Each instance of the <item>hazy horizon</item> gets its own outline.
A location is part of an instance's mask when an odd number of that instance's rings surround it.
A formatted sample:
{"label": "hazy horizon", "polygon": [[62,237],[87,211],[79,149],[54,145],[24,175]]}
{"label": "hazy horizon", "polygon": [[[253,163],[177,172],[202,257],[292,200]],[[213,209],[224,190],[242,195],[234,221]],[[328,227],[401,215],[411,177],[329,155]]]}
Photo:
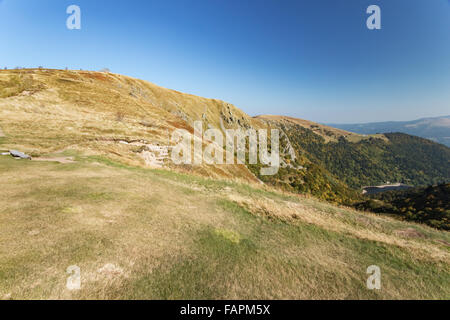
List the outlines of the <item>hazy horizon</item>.
{"label": "hazy horizon", "polygon": [[450,114],[444,114],[434,116],[436,115],[422,117],[418,118],[414,118],[402,120],[390,120],[378,121],[364,122],[344,123],[334,122],[336,123],[327,123],[330,124],[364,124],[379,123],[392,122],[399,123],[416,121],[420,120],[433,119],[441,118],[450,117]]}

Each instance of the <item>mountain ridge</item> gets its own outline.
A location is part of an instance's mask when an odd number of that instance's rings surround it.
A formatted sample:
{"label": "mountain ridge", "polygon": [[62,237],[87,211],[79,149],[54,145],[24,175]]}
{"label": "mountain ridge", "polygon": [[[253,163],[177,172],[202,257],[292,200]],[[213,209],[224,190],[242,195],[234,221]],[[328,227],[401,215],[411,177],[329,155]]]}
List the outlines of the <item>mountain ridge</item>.
{"label": "mountain ridge", "polygon": [[431,117],[422,118],[410,121],[391,121],[366,123],[346,124],[327,124],[330,126],[357,133],[364,134],[384,133],[399,132],[413,135],[432,140],[450,147],[450,115],[447,116]]}
{"label": "mountain ridge", "polygon": [[[227,102],[187,95],[132,78],[101,72],[35,69],[37,70],[0,70],[0,126],[6,135],[0,139],[0,151],[19,150],[32,156],[33,160],[16,160],[7,152],[0,153],[0,299],[190,299],[194,300],[217,299],[446,299],[450,293],[450,233],[436,228],[401,220],[392,216],[359,211],[347,206],[362,196],[356,187],[360,182],[384,180],[388,172],[395,171],[394,179],[408,178],[428,182],[446,174],[441,163],[449,158],[443,146],[421,138],[398,134],[391,134],[369,137],[336,131],[300,120],[278,117],[254,119]],[[170,132],[180,128],[194,133],[193,122],[201,119],[204,129],[211,126],[220,129],[280,129],[281,166],[278,175],[261,177],[257,165],[175,165],[165,158]],[[382,270],[382,290],[367,290],[367,268],[375,264]],[[81,269],[81,290],[68,290],[68,273],[73,267]],[[426,200],[423,204],[441,208],[441,202]]]}
{"label": "mountain ridge", "polygon": [[[3,139],[4,148],[19,149],[35,156],[57,152],[71,148],[91,154],[106,155],[115,161],[120,161],[130,165],[166,167],[170,169],[202,175],[213,178],[237,179],[258,183],[263,182],[295,192],[310,193],[325,200],[348,204],[358,199],[361,186],[383,184],[388,181],[417,185],[433,184],[449,179],[449,149],[443,149],[437,144],[416,137],[383,134],[365,135],[345,131],[306,120],[283,116],[264,115],[253,117],[229,103],[220,100],[204,98],[161,87],[146,81],[107,72],[71,71],[48,69],[29,69],[25,70],[0,70],[0,125],[6,135]],[[189,165],[177,166],[168,161],[165,146],[170,145],[170,132],[176,129],[184,129],[193,134],[194,121],[202,121],[203,128],[230,129],[280,129],[281,168],[275,177],[263,177],[259,175],[260,165],[241,164],[229,165]],[[421,151],[411,152],[413,147]]]}

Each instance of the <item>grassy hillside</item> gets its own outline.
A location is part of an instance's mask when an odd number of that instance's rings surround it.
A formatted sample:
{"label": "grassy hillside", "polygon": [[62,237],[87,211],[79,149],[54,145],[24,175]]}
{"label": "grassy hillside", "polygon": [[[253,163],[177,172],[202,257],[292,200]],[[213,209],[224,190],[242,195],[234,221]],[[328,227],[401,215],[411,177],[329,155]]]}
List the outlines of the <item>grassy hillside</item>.
{"label": "grassy hillside", "polygon": [[414,185],[430,185],[450,180],[450,149],[444,146],[425,139],[398,133],[390,133],[381,135],[363,136],[352,134],[347,135],[341,130],[330,128],[322,125],[315,128],[291,118],[279,117],[263,117],[270,123],[279,127],[287,134],[293,147],[305,158],[328,171],[336,178],[350,187],[357,190],[363,186],[384,184],[388,181]]}
{"label": "grassy hillside", "polygon": [[[426,227],[337,207],[308,197],[279,193],[266,188],[198,177],[161,170],[125,166],[100,157],[66,151],[62,156],[73,157],[74,163],[22,161],[0,156],[0,284],[0,297],[10,298],[57,299],[91,298],[134,299],[256,299],[286,298],[301,299],[407,299],[424,298],[446,299],[450,294],[449,234]],[[373,291],[366,289],[367,267],[376,264],[382,269],[382,289]],[[75,264],[81,268],[82,288],[78,291],[66,290],[67,267]]]}
{"label": "grassy hillside", "polygon": [[[101,155],[126,164],[147,167],[166,167],[174,170],[218,178],[224,178],[257,183],[258,179],[287,190],[310,194],[329,201],[348,204],[359,200],[359,187],[366,185],[380,184],[388,181],[419,185],[431,184],[449,180],[450,174],[450,149],[419,138],[399,134],[363,136],[300,119],[277,116],[250,117],[229,103],[212,99],[207,99],[163,88],[147,82],[120,75],[100,72],[51,70],[40,69],[36,70],[0,70],[0,127],[5,134],[3,148],[19,149],[36,157],[49,152],[60,152],[70,148],[92,154]],[[202,121],[204,130],[211,127],[223,130],[231,128],[277,128],[282,130],[281,143],[282,168],[276,177],[259,177],[259,166],[229,165],[173,166],[170,160],[158,165],[148,159],[153,147],[168,146],[171,132],[178,127],[193,133],[193,121]]]}
{"label": "grassy hillside", "polygon": [[[119,141],[143,143],[153,146],[168,146],[171,132],[178,128],[193,132],[193,121],[204,119],[205,125],[210,124],[220,129],[221,115],[231,115],[243,125],[253,125],[254,120],[230,104],[217,100],[203,98],[163,88],[147,82],[115,74],[97,72],[52,70],[0,70],[0,106],[0,127],[6,135],[3,148],[19,149],[36,157],[49,152],[58,152],[71,148],[93,154],[104,155],[111,159],[138,166],[150,166],[144,160],[141,146],[123,144]],[[172,167],[174,169],[214,177],[223,177],[231,179],[235,177],[245,181],[258,181],[255,177],[244,165],[224,166],[203,166]],[[165,165],[170,167],[171,163],[166,160]]]}
{"label": "grassy hillside", "polygon": [[[349,156],[364,159],[366,150],[383,154],[373,166],[357,165],[364,171],[350,170],[348,179],[378,178],[378,170],[396,169],[407,160],[391,163],[392,152],[407,152],[407,147],[395,143],[396,136],[363,137],[297,120],[254,119],[226,102],[194,96],[162,88],[147,82],[109,73],[45,70],[0,70],[0,127],[4,135],[0,140],[0,151],[15,149],[33,155],[33,161],[15,160],[9,156],[0,156],[0,299],[40,298],[187,299],[239,298],[348,299],[448,298],[450,294],[449,233],[423,226],[333,205],[316,198],[345,203],[358,197],[357,191],[349,187],[353,180],[340,179],[342,173],[323,158],[325,152],[336,152],[337,158],[347,162]],[[191,131],[194,120],[202,120],[205,128],[281,128],[282,166],[278,175],[261,182],[254,174],[260,171],[244,165],[176,166],[166,159],[160,164],[149,160],[144,156],[153,149],[167,146],[169,133],[177,127]],[[368,291],[366,268],[377,264],[382,270],[382,290]],[[67,268],[73,265],[81,267],[82,287],[78,292],[66,289]],[[420,175],[428,179],[440,176],[442,168],[431,172],[425,166]],[[420,165],[432,160],[420,155],[410,157]]]}

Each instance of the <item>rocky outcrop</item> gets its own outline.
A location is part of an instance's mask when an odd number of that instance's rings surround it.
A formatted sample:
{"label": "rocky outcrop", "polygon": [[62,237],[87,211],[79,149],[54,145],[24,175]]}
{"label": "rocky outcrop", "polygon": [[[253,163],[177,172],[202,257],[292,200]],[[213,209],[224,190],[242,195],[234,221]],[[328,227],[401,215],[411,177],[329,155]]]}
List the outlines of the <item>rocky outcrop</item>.
{"label": "rocky outcrop", "polygon": [[10,150],[9,152],[13,157],[17,158],[30,160],[32,159],[31,156],[28,155],[16,150]]}
{"label": "rocky outcrop", "polygon": [[247,119],[243,116],[240,117],[233,114],[232,107],[230,104],[226,104],[222,109],[220,112],[221,121],[225,122],[228,126],[233,127],[240,127],[244,129],[249,129],[252,127],[251,126]]}

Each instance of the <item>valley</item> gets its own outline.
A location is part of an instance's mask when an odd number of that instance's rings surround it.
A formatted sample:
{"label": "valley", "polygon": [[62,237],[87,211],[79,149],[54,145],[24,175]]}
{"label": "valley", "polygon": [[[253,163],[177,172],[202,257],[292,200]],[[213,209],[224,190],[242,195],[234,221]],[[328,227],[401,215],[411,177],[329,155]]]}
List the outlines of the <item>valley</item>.
{"label": "valley", "polygon": [[[107,72],[42,69],[0,70],[0,127],[5,135],[0,138],[0,150],[8,153],[0,156],[0,299],[418,299],[446,299],[450,294],[448,210],[445,206],[450,170],[450,148],[425,139],[398,133],[361,135],[299,119],[280,116],[251,116],[229,103],[214,99],[208,99],[163,88],[145,81]],[[251,163],[248,158],[228,164],[199,162],[176,164],[169,158],[174,146],[170,139],[172,131],[183,130],[196,139],[195,121],[204,130],[279,130],[280,168],[274,175],[261,175],[264,165]],[[388,180],[415,186],[440,185],[434,188],[380,200],[363,198],[361,186],[383,185]],[[378,265],[382,272],[383,290],[368,290],[366,268]],[[81,269],[81,290],[68,290],[66,284],[70,265]],[[9,153],[12,149],[30,155],[32,160],[16,160]],[[201,147],[211,145],[211,141],[202,141]],[[370,200],[379,207],[365,205]]]}

